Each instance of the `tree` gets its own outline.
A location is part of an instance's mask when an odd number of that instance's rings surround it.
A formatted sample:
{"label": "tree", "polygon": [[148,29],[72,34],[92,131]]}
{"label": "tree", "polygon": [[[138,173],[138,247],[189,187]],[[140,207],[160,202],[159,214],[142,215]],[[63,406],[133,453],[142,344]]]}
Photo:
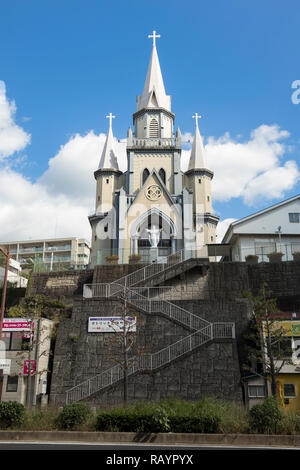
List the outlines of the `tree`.
{"label": "tree", "polygon": [[[267,288],[267,284],[264,284],[256,296],[251,293],[245,295],[251,301],[253,308],[253,316],[250,323],[248,334],[245,338],[247,344],[246,348],[248,355],[248,363],[244,365],[244,369],[248,370],[257,375],[265,375],[270,377],[271,381],[271,390],[272,396],[278,400],[277,391],[277,378],[284,365],[291,363],[291,344],[286,335],[286,331],[280,322],[280,312],[277,306],[276,299],[272,298],[272,293]],[[262,364],[263,374],[260,374],[256,367],[254,370],[254,364]]]}
{"label": "tree", "polygon": [[[123,371],[123,403],[125,408],[128,403],[128,381],[129,369],[138,363],[138,355],[141,354],[141,350],[136,348],[136,326],[144,323],[138,318],[136,310],[129,306],[131,291],[125,288],[122,292],[118,293],[119,301],[113,312],[115,319],[110,322],[110,326],[114,333],[111,339],[108,343],[109,359],[120,366]],[[134,352],[137,354],[129,355]]]}

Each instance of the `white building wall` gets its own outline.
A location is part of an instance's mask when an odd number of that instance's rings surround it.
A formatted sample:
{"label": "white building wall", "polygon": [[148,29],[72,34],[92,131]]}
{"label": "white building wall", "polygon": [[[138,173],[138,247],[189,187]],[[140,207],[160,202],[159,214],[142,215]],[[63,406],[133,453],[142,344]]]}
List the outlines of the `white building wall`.
{"label": "white building wall", "polygon": [[274,234],[277,230],[280,225],[282,234],[296,235],[300,235],[300,223],[289,223],[289,213],[300,213],[300,198],[296,200],[259,215],[240,223],[234,227],[234,233],[243,234],[260,234],[262,235],[267,234],[268,236]]}

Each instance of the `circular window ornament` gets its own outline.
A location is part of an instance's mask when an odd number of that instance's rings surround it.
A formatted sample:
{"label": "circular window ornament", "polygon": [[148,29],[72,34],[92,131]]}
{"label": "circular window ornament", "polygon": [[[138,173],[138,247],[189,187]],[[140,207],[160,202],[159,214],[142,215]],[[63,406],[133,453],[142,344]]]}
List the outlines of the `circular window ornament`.
{"label": "circular window ornament", "polygon": [[150,200],[154,201],[159,199],[161,197],[162,193],[161,188],[157,185],[152,185],[148,187],[145,192],[146,192],[146,197]]}

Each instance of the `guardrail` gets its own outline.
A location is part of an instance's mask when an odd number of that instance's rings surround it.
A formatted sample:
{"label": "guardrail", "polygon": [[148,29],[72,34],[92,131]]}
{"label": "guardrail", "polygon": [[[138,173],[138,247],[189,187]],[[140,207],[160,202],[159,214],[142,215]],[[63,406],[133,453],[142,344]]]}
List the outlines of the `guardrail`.
{"label": "guardrail", "polygon": [[[225,338],[234,338],[234,323],[218,323],[216,324],[210,324],[186,337],[152,354],[143,354],[129,360],[127,366],[127,377],[138,372],[150,372],[160,368],[186,354],[214,339]],[[67,404],[75,401],[79,401],[112,385],[120,381],[124,378],[124,368],[121,364],[117,364],[109,369],[81,383],[67,391],[67,395],[66,400]]]}

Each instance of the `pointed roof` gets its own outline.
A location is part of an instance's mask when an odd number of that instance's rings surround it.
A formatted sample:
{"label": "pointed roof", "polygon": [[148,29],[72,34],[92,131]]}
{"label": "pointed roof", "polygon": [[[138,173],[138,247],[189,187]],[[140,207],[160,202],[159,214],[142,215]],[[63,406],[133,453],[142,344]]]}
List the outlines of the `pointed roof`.
{"label": "pointed roof", "polygon": [[115,139],[114,138],[112,128],[112,120],[111,118],[113,117],[110,112],[110,117],[109,129],[106,137],[106,141],[104,146],[103,149],[98,168],[99,170],[104,169],[112,169],[119,170],[118,162],[117,159],[114,148]]}
{"label": "pointed roof", "polygon": [[171,111],[171,97],[166,94],[162,75],[159,61],[156,46],[154,39],[153,44],[152,52],[146,78],[142,95],[137,97],[137,111],[138,111],[144,108],[152,108],[161,107]]}
{"label": "pointed roof", "polygon": [[200,132],[198,126],[198,117],[199,117],[196,112],[196,122],[194,138],[190,158],[188,170],[198,169],[201,168],[205,168],[204,150],[202,136],[201,138]]}

